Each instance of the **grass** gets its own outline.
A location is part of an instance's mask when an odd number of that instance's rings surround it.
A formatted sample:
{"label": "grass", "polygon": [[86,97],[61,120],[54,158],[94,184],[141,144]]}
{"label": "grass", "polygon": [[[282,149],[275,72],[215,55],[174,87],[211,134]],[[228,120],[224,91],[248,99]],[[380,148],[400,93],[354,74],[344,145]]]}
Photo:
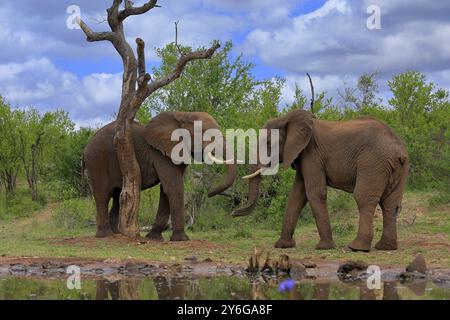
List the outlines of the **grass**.
{"label": "grass", "polygon": [[[55,204],[51,204],[27,217],[0,220],[0,255],[4,257],[38,257],[118,259],[135,259],[177,263],[182,263],[187,257],[196,256],[200,261],[208,258],[217,263],[230,263],[245,264],[254,247],[272,252],[274,256],[285,252],[293,258],[341,260],[361,260],[372,264],[391,265],[404,265],[412,260],[416,254],[423,253],[429,265],[450,268],[450,229],[450,204],[430,205],[430,200],[437,195],[430,193],[421,193],[407,192],[398,224],[399,240],[399,250],[389,252],[373,250],[369,253],[356,253],[347,251],[346,246],[354,237],[357,229],[357,215],[354,206],[342,205],[343,209],[330,213],[337,250],[318,251],[313,248],[318,240],[316,226],[308,219],[301,219],[294,235],[298,247],[290,249],[276,249],[272,247],[278,238],[281,220],[272,226],[257,223],[253,217],[233,219],[224,213],[210,213],[220,215],[220,228],[215,229],[204,227],[187,231],[192,241],[180,243],[169,242],[140,244],[136,241],[128,241],[120,237],[101,239],[94,238],[95,228],[88,222],[94,219],[94,208],[91,202],[71,204],[66,201]],[[375,236],[374,243],[379,239],[382,229],[381,214],[377,211],[374,222]],[[70,215],[70,210],[75,210],[76,220],[61,219],[63,215]],[[167,240],[171,234],[167,232],[163,235]]]}

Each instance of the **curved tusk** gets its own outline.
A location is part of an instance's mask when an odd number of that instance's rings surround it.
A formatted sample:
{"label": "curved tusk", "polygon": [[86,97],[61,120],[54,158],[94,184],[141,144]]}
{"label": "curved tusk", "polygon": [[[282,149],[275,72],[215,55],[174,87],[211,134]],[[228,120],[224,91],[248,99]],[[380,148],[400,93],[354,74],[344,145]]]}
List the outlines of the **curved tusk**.
{"label": "curved tusk", "polygon": [[223,160],[221,159],[216,158],[211,152],[208,152],[207,154],[208,156],[214,163],[219,164],[230,164],[234,162],[234,159]]}
{"label": "curved tusk", "polygon": [[250,179],[255,177],[261,174],[264,170],[264,168],[261,168],[259,169],[253,173],[249,175],[242,177],[242,179]]}

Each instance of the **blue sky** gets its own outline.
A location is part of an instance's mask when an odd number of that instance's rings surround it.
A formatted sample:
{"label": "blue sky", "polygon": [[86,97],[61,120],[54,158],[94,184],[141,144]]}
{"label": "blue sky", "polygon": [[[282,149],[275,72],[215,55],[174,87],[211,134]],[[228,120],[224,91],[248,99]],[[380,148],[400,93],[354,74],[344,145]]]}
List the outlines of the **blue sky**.
{"label": "blue sky", "polygon": [[[286,78],[286,85],[283,91],[283,104],[292,101],[296,83],[309,94],[309,86],[304,73],[312,73],[317,91],[327,91],[327,95],[335,97],[344,84],[354,85],[358,76],[363,72],[379,71],[381,94],[387,98],[387,81],[396,73],[412,69],[424,72],[429,79],[448,90],[450,86],[450,1],[444,0],[276,0],[190,0],[160,0],[161,8],[157,8],[142,16],[128,18],[125,25],[126,33],[130,41],[139,36],[147,43],[147,59],[149,67],[159,64],[153,48],[162,46],[174,40],[173,22],[180,19],[180,43],[196,47],[208,44],[216,38],[222,42],[232,39],[234,43],[234,54],[243,53],[246,59],[257,64],[254,73],[257,78],[270,78],[278,75]],[[95,30],[107,29],[107,23],[98,23],[105,15],[105,9],[111,4],[111,0],[18,0],[14,1],[0,0],[0,93],[14,106],[23,107],[33,105],[43,111],[64,108],[79,125],[97,125],[110,121],[119,104],[122,66],[118,55],[109,43],[87,43],[81,30],[69,30],[66,26],[68,5],[79,5],[83,19]],[[374,4],[381,8],[381,30],[370,30],[366,27],[367,7]],[[136,0],[136,6],[146,2]]]}

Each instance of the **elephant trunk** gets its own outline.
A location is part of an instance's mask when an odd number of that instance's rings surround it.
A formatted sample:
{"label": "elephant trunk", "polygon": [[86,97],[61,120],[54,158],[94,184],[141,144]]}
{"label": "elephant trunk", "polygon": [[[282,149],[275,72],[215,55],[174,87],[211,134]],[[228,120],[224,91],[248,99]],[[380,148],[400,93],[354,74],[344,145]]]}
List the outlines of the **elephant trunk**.
{"label": "elephant trunk", "polygon": [[[262,178],[260,174],[258,174],[250,179],[249,184],[249,194],[247,202],[247,204],[243,207],[233,211],[232,214],[233,217],[244,216],[248,215],[254,210],[259,195],[259,191],[261,180]],[[253,166],[253,168],[252,172],[256,172],[258,170],[257,166]]]}
{"label": "elephant trunk", "polygon": [[[217,188],[212,191],[208,193],[208,197],[212,197],[216,195],[220,194],[229,188],[234,182],[237,176],[237,161],[235,160],[230,163],[225,162],[225,163],[227,170],[226,177],[224,181]],[[224,143],[224,150],[223,154],[226,155],[226,143]]]}

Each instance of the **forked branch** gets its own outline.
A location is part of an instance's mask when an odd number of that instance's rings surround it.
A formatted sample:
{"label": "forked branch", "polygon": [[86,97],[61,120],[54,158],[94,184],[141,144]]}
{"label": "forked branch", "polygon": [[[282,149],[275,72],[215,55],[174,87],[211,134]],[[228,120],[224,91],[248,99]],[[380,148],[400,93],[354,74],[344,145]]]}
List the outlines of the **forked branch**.
{"label": "forked branch", "polygon": [[157,0],[151,0],[139,7],[133,7],[133,5],[131,1],[126,0],[125,3],[125,9],[119,12],[119,20],[122,21],[126,19],[128,17],[132,15],[138,15],[143,14],[147,12],[156,7],[160,7],[161,6],[157,5]]}
{"label": "forked branch", "polygon": [[174,70],[169,74],[160,78],[149,84],[148,89],[148,95],[172,82],[180,77],[187,63],[194,60],[204,59],[208,59],[212,57],[212,56],[219,47],[220,49],[220,44],[217,42],[215,42],[212,47],[206,50],[202,50],[191,52],[187,54],[182,56],[179,60]]}

